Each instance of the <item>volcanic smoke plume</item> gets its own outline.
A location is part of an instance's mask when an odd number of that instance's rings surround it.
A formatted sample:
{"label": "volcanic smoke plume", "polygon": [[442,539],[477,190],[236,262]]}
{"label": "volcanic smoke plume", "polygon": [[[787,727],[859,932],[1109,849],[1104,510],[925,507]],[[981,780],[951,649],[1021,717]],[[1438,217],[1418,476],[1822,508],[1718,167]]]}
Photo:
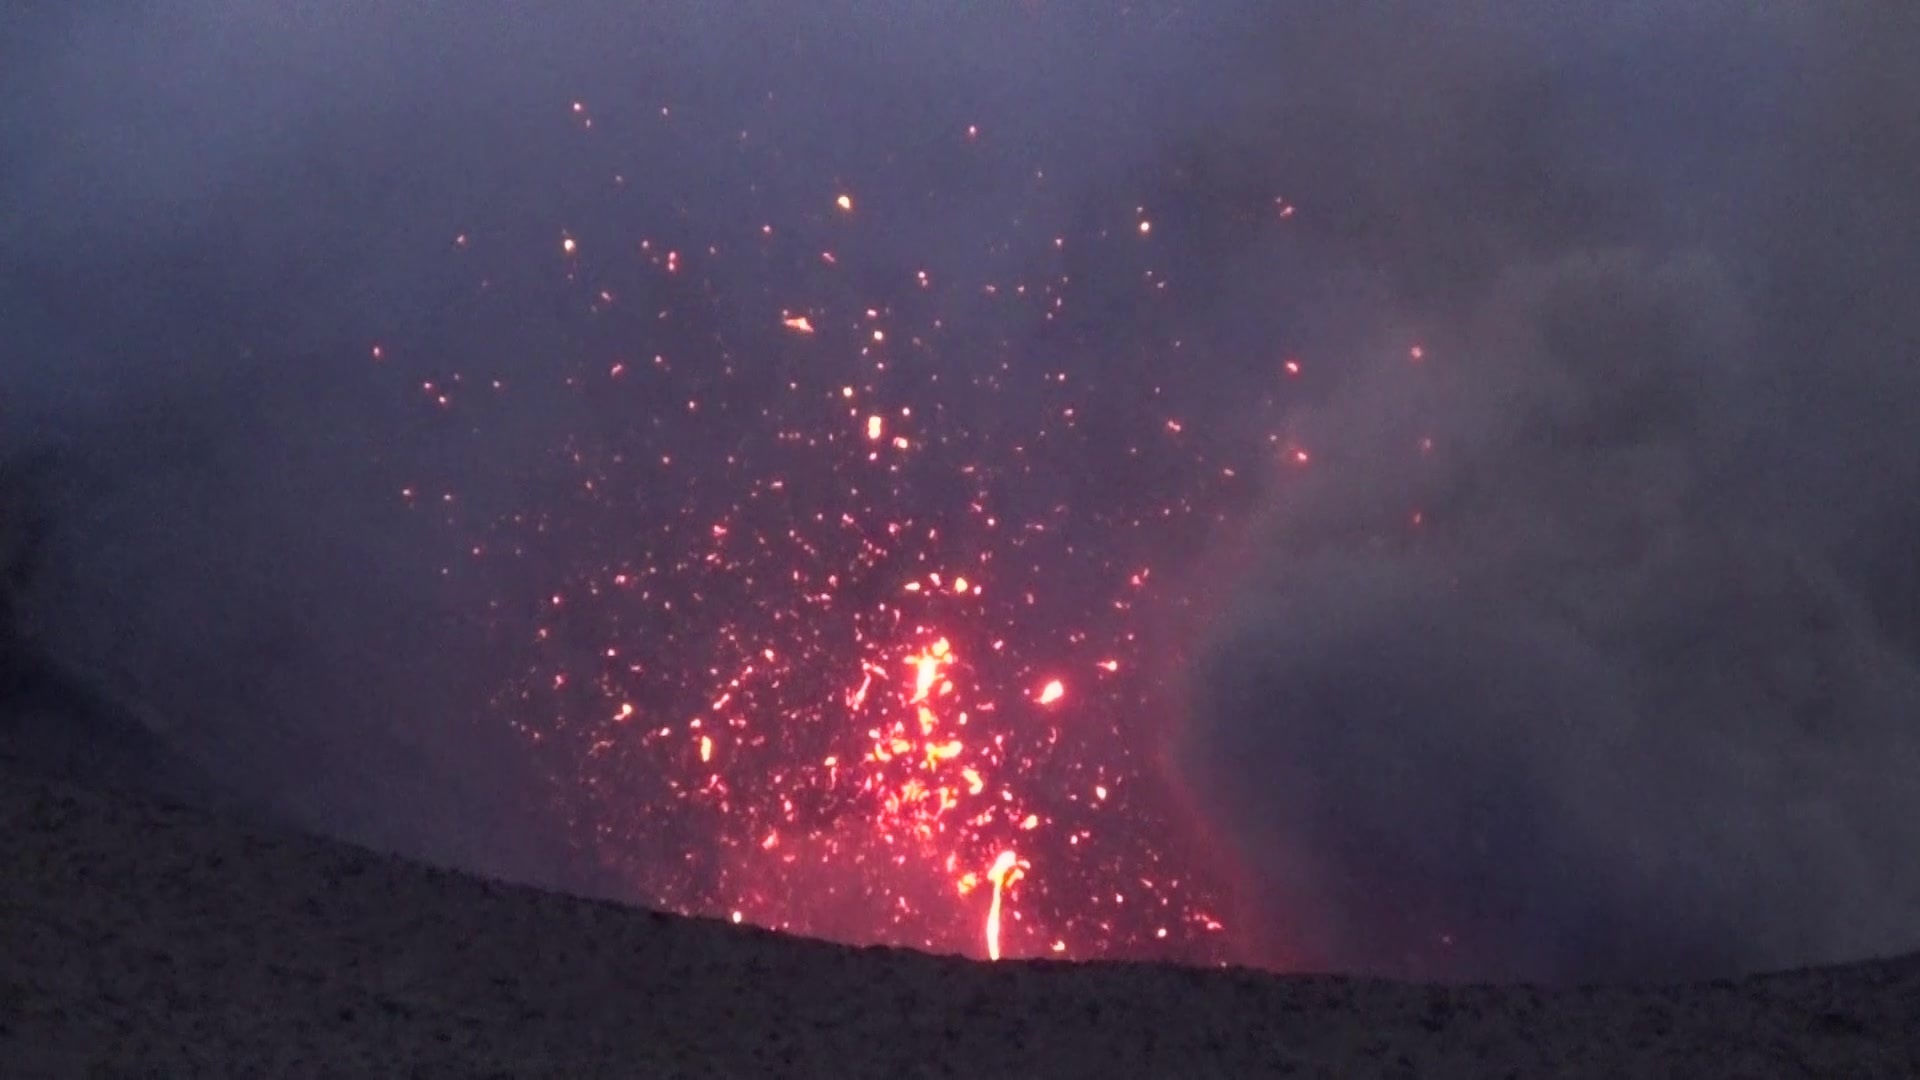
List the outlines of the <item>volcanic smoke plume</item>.
{"label": "volcanic smoke plume", "polygon": [[[1727,18],[1696,26],[1598,27],[1551,68],[1538,58],[1525,78],[1483,38],[1480,75],[1434,59],[1422,35],[1380,40],[1354,98],[1385,94],[1457,121],[1430,132],[1399,124],[1395,161],[1326,154],[1366,179],[1349,203],[1357,231],[1377,230],[1384,305],[1422,329],[1419,353],[1382,345],[1324,400],[1289,417],[1292,437],[1315,450],[1313,470],[1276,487],[1238,562],[1246,565],[1192,674],[1192,722],[1174,737],[1174,757],[1204,816],[1228,837],[1246,871],[1244,922],[1264,937],[1264,955],[1324,968],[1463,977],[1575,978],[1695,975],[1869,954],[1910,945],[1920,924],[1920,597],[1914,492],[1920,489],[1920,318],[1908,297],[1920,265],[1917,188],[1919,84],[1888,43],[1920,40],[1910,8],[1782,19]],[[1595,65],[1616,48],[1640,57],[1632,78],[1671,90],[1674,115],[1653,123],[1596,92]],[[1457,197],[1497,196],[1461,221]]]}
{"label": "volcanic smoke plume", "polygon": [[1907,6],[1607,5],[1210,3],[946,5],[836,0],[769,10],[716,4],[313,9],[219,3],[111,17],[58,8],[19,17],[0,68],[0,205],[11,335],[0,401],[35,517],[9,564],[7,686],[35,685],[34,710],[133,714],[199,771],[309,827],[487,872],[821,936],[987,955],[1182,959],[1428,976],[1568,979],[1732,971],[1908,947],[1920,933],[1920,503],[1920,307],[1916,19]]}

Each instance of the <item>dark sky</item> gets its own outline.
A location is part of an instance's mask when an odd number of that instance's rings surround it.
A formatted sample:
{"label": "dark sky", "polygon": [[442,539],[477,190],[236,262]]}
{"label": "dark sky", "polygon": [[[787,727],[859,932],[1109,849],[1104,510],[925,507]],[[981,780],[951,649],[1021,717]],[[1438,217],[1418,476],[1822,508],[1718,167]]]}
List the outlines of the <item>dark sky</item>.
{"label": "dark sky", "polygon": [[[768,750],[741,736],[736,817],[773,811],[812,704],[916,618],[951,635],[1005,744],[997,761],[1046,820],[1017,901],[1032,952],[1059,935],[1077,955],[1155,955],[1451,977],[1670,975],[1797,963],[1912,946],[1920,925],[1920,439],[1919,188],[1920,18],[1909,5],[1575,4],[949,4],[839,1],[819,4],[319,5],[213,3],[11,10],[0,62],[0,451],[51,454],[51,551],[27,617],[61,662],[165,719],[175,742],[221,777],[316,827],[481,870],[726,912],[740,835],[708,812],[649,817],[681,774],[585,713],[625,696],[680,723],[735,665],[777,642],[797,657],[755,700],[783,723]],[[892,602],[903,582],[964,563],[988,591],[965,620]],[[867,938],[852,900],[788,920],[798,928]],[[1081,726],[1019,703],[1059,672]],[[1151,915],[1090,898],[1146,876]],[[913,449],[862,442],[869,400]],[[599,664],[608,641],[647,657],[645,671]],[[769,585],[848,597],[818,612]],[[1082,795],[1097,781],[1122,793],[1101,818]],[[1194,929],[1203,907],[1227,924],[1225,946]],[[643,602],[609,590],[624,573],[649,580]],[[789,333],[782,313],[807,312],[818,335]]]}

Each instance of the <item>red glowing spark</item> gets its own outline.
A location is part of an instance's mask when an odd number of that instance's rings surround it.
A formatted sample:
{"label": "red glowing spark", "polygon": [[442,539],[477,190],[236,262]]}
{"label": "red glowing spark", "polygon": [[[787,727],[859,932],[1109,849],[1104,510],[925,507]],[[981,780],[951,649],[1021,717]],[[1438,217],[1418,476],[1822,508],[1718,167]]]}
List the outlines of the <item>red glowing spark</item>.
{"label": "red glowing spark", "polygon": [[1056,679],[1046,683],[1036,696],[1037,702],[1042,705],[1050,705],[1062,699],[1065,694],[1065,688],[1062,682]]}
{"label": "red glowing spark", "polygon": [[783,324],[787,328],[801,334],[813,334],[815,329],[806,315],[798,316],[783,316]]}

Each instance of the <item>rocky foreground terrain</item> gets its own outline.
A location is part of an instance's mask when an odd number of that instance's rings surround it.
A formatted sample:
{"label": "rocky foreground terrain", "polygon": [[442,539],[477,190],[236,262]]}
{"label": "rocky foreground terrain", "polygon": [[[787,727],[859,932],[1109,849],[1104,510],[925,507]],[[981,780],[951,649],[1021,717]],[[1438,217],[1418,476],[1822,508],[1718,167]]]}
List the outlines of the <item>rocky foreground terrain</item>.
{"label": "rocky foreground terrain", "polygon": [[0,1076],[86,1075],[1021,1076],[1920,1076],[1920,956],[1675,988],[1439,988],[1345,979],[1123,965],[984,964],[890,950],[848,948],[490,882],[311,837],[9,768],[0,773]]}

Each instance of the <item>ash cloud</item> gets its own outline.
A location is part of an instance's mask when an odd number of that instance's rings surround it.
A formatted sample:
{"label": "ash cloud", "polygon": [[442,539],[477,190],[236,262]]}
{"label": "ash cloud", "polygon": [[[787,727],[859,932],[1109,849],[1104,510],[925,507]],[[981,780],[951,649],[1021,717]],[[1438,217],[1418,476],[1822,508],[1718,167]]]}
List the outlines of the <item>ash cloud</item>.
{"label": "ash cloud", "polygon": [[[1191,716],[1169,744],[1175,770],[1243,866],[1246,919],[1271,963],[1424,977],[1565,980],[1694,976],[1858,957],[1910,947],[1920,934],[1920,655],[1915,630],[1920,318],[1903,296],[1920,277],[1915,195],[1895,178],[1920,171],[1919,85],[1890,42],[1920,40],[1912,11],[1886,5],[1680,18],[1629,4],[1632,17],[1496,33],[1466,14],[1431,33],[1390,39],[1351,19],[1353,76],[1280,113],[1392,136],[1374,152],[1317,142],[1351,213],[1320,236],[1328,259],[1349,258],[1391,324],[1360,340],[1344,382],[1295,416],[1291,436],[1315,452],[1312,469],[1277,485],[1191,674]],[[1407,357],[1416,333],[1428,359]]]}
{"label": "ash cloud", "polygon": [[[0,17],[0,248],[8,254],[0,295],[9,328],[0,367],[0,456],[34,466],[0,492],[7,542],[6,736],[15,755],[90,775],[194,772],[314,829],[491,873],[597,891],[613,887],[562,853],[567,814],[519,739],[482,713],[517,659],[478,623],[492,597],[526,589],[442,574],[461,555],[426,514],[400,512],[399,488],[455,492],[472,521],[537,504],[558,431],[614,443],[635,418],[547,388],[561,365],[630,350],[711,350],[714,340],[748,341],[792,298],[783,268],[736,257],[704,280],[635,300],[695,311],[700,289],[721,298],[720,313],[673,338],[593,333],[542,257],[568,229],[585,239],[583,265],[646,236],[690,251],[765,220],[801,230],[850,187],[867,215],[890,223],[846,269],[863,306],[906,288],[931,251],[955,277],[987,266],[1038,161],[1059,160],[1057,194],[1020,205],[1065,207],[1097,173],[1139,160],[1176,111],[1133,77],[1159,63],[1136,28],[1166,25],[1164,15],[1057,14],[1025,4],[970,6],[842,0],[808,5],[376,5],[357,9],[217,2],[94,10],[27,4]],[[408,378],[464,371],[516,386],[515,406],[470,429],[431,417]],[[954,149],[971,122],[1008,148],[995,168]],[[497,259],[480,272],[449,259],[449,239],[465,231]],[[773,169],[751,163],[731,138],[743,129],[783,147]],[[570,104],[587,104],[606,137],[583,139]],[[744,436],[715,431],[691,458]],[[473,301],[481,273],[501,300]],[[367,358],[377,341],[393,360],[384,369]]]}
{"label": "ash cloud", "polygon": [[[532,383],[552,355],[601,352],[539,271],[496,265],[504,300],[480,314],[444,258],[447,237],[483,226],[501,249],[542,250],[563,230],[698,243],[750,211],[784,222],[813,213],[845,184],[887,229],[847,274],[899,279],[933,251],[953,278],[1011,265],[995,237],[1095,232],[1116,207],[1151,206],[1166,305],[1138,304],[1139,269],[1070,246],[1076,300],[1058,324],[1003,328],[1007,353],[1071,347],[1124,361],[1124,343],[1174,328],[1189,367],[1169,396],[1222,427],[1283,344],[1312,360],[1291,431],[1315,462],[1276,485],[1192,665],[1190,715],[1169,734],[1169,769],[1240,873],[1245,959],[1277,965],[1460,977],[1580,978],[1713,972],[1850,956],[1912,944],[1918,932],[1915,652],[1920,652],[1920,369],[1912,289],[1920,277],[1914,15],[1903,5],[1735,5],[1303,4],[949,5],[841,0],[805,5],[363,6],[215,4],[120,9],[20,8],[0,38],[0,304],[10,327],[0,370],[1,450],[32,459],[37,568],[14,612],[70,712],[129,712],[225,783],[321,830],[512,877],[602,888],[555,850],[560,824],[526,752],[476,719],[509,660],[467,618],[482,598],[438,583],[447,552],[427,521],[394,516],[390,492],[422,475],[447,476],[477,513],[523,505],[553,430],[614,431],[628,420],[570,396],[528,397],[479,436],[422,424],[413,402],[364,362],[370,341]],[[671,104],[689,135],[646,160],[581,141],[563,117],[576,99],[617,132]],[[783,167],[748,179],[714,131],[785,129]],[[746,321],[779,307],[777,267],[712,281]],[[1009,168],[983,167],[936,136],[977,121]],[[1300,207],[1283,244],[1259,229],[1279,194]],[[630,202],[608,210],[604,179],[626,171]],[[1073,477],[1083,495],[1127,480]]]}

